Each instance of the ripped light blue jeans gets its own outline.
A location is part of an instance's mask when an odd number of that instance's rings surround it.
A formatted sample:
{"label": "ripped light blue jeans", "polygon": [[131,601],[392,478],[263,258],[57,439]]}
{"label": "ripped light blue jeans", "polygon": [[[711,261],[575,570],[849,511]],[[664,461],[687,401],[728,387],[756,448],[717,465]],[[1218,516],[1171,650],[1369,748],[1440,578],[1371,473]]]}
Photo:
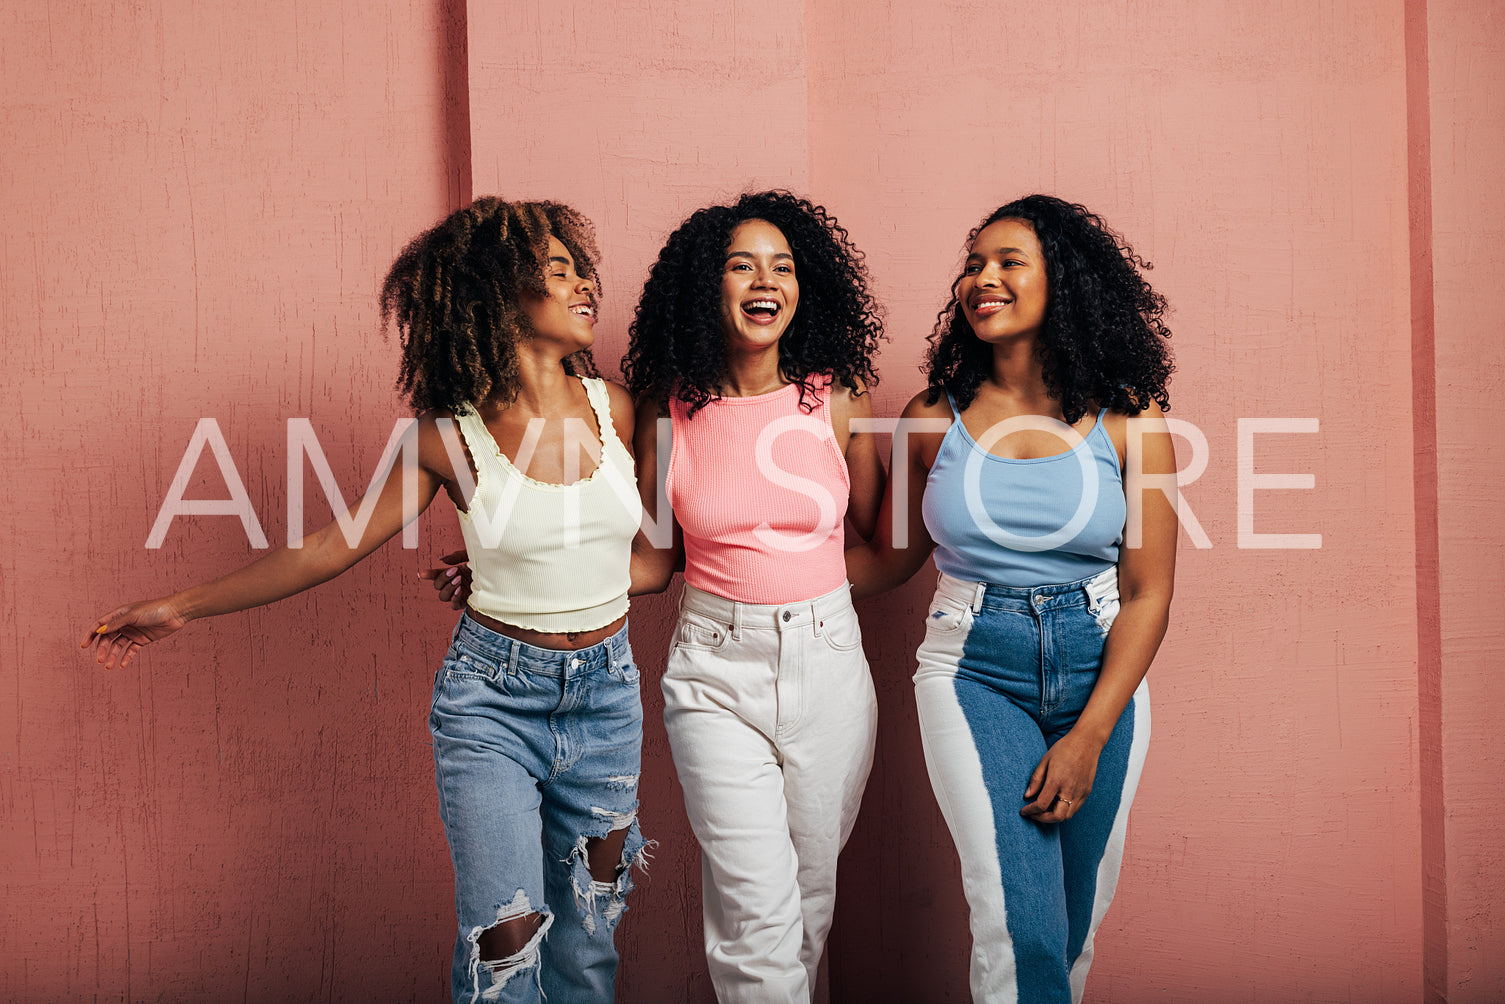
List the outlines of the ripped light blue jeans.
{"label": "ripped light blue jeans", "polygon": [[[452,963],[453,1000],[467,1004],[481,1000],[537,1002],[542,992],[553,1002],[612,1001],[618,957],[613,935],[632,885],[631,866],[642,863],[645,844],[636,819],[642,724],[638,670],[632,658],[626,626],[604,643],[574,651],[537,648],[493,632],[466,615],[461,619],[436,680],[430,720],[441,812],[455,872],[458,931]],[[486,929],[531,912],[544,917],[536,934],[517,954],[498,960],[481,960],[477,941]],[[594,881],[588,863],[588,842],[620,829],[628,829],[615,882]]]}

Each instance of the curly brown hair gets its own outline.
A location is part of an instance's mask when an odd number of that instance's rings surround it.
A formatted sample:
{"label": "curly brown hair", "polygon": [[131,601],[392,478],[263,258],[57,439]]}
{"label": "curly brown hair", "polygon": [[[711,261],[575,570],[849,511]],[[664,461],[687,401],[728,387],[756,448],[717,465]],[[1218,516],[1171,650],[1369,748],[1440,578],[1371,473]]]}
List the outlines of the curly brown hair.
{"label": "curly brown hair", "polygon": [[[396,259],[384,281],[380,299],[383,330],[395,318],[403,349],[398,387],[416,414],[435,408],[461,411],[489,397],[510,403],[520,390],[516,341],[533,335],[519,298],[525,293],[544,297],[548,237],[556,237],[572,255],[578,275],[594,283],[593,304],[600,286],[595,266],[599,258],[590,221],[571,207],[555,202],[508,202],[496,197],[481,197],[415,238]],[[572,375],[598,375],[588,348],[565,358],[564,369]]]}
{"label": "curly brown hair", "polygon": [[[1017,219],[1032,227],[1044,254],[1048,296],[1045,318],[1036,347],[1047,391],[1060,402],[1065,422],[1076,423],[1092,404],[1130,415],[1139,414],[1152,402],[1169,411],[1168,383],[1174,367],[1167,340],[1171,333],[1165,323],[1166,300],[1142,275],[1152,267],[1100,218],[1081,205],[1037,193],[999,207],[969,232],[964,246],[970,248],[984,228],[1002,219]],[[950,299],[939,312],[926,360],[927,401],[932,404],[949,391],[960,410],[968,407],[992,366],[992,347],[976,337],[960,306],[960,277],[953,281]]]}
{"label": "curly brown hair", "polygon": [[800,295],[798,309],[778,345],[781,374],[800,387],[801,405],[810,410],[818,374],[830,374],[834,382],[856,391],[860,382],[870,388],[879,381],[871,359],[884,335],[880,308],[869,292],[863,254],[851,244],[848,233],[824,207],[782,190],[743,194],[735,203],[698,209],[669,236],[643,288],[629,332],[629,348],[621,366],[633,397],[666,398],[672,394],[688,405],[691,414],[718,397],[724,372],[726,338],[721,317],[721,272],[734,228],[749,220],[766,220],[781,232],[793,252]]}

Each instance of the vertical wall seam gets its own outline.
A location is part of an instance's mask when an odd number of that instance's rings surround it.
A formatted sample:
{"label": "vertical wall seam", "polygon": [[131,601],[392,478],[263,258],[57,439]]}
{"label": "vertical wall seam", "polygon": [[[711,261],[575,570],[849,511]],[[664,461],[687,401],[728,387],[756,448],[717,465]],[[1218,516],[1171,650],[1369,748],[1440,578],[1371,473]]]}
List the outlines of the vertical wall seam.
{"label": "vertical wall seam", "polygon": [[1442,653],[1441,642],[1435,331],[1429,61],[1426,0],[1407,0],[1404,6],[1407,103],[1407,159],[1410,283],[1415,570],[1418,659],[1418,725],[1422,887],[1422,971],[1423,1001],[1446,1002],[1448,985],[1446,827],[1442,730]]}
{"label": "vertical wall seam", "polygon": [[468,52],[468,0],[437,0],[436,11],[440,24],[440,77],[445,153],[445,195],[450,211],[467,205],[473,200],[473,149],[469,100],[470,88]]}
{"label": "vertical wall seam", "polygon": [[810,97],[811,46],[810,4],[819,0],[805,0],[801,5],[801,40],[803,52],[802,80],[803,84],[806,162],[805,189],[804,194],[811,198],[818,204],[822,204],[819,198],[815,196],[816,186],[815,169],[816,154],[813,137],[814,133]]}

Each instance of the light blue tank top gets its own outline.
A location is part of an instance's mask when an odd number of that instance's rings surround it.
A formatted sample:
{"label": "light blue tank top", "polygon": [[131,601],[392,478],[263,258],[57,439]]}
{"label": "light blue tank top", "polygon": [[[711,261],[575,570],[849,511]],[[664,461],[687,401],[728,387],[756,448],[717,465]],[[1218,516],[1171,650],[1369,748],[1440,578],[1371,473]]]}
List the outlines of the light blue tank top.
{"label": "light blue tank top", "polygon": [[954,420],[943,439],[928,476],[922,507],[924,522],[937,547],[934,560],[940,571],[961,579],[1025,588],[1076,581],[1096,574],[1117,563],[1126,519],[1126,505],[1118,454],[1104,427],[1105,408],[1086,437],[1068,452],[1035,459],[1005,459],[981,449],[965,427],[948,392]]}

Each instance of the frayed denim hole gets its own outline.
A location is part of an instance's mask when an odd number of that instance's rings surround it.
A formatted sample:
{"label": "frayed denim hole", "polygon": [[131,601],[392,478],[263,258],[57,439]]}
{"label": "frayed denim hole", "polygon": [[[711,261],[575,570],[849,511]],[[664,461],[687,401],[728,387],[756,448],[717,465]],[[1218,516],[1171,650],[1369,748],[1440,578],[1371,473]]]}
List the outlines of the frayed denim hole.
{"label": "frayed denim hole", "polygon": [[[582,918],[582,925],[588,934],[596,934],[598,925],[598,917],[606,935],[610,936],[626,909],[626,897],[636,887],[632,873],[634,866],[646,874],[649,857],[648,850],[658,844],[643,838],[637,822],[635,809],[625,813],[593,806],[592,813],[610,823],[601,834],[582,834],[563,863],[570,869],[571,889]],[[612,881],[596,880],[589,870],[589,842],[623,829],[627,830],[615,877]]]}
{"label": "frayed denim hole", "polygon": [[[511,902],[498,908],[496,921],[490,927],[476,926],[468,933],[467,940],[471,947],[469,974],[471,980],[473,1000],[499,1000],[505,985],[519,973],[531,968],[541,990],[540,946],[554,920],[553,914],[546,909],[534,911],[524,890],[519,889]],[[498,960],[481,960],[479,942],[484,933],[492,927],[535,913],[543,918],[538,929],[518,952]],[[481,988],[481,972],[483,968],[488,972],[490,981],[489,986]]]}

